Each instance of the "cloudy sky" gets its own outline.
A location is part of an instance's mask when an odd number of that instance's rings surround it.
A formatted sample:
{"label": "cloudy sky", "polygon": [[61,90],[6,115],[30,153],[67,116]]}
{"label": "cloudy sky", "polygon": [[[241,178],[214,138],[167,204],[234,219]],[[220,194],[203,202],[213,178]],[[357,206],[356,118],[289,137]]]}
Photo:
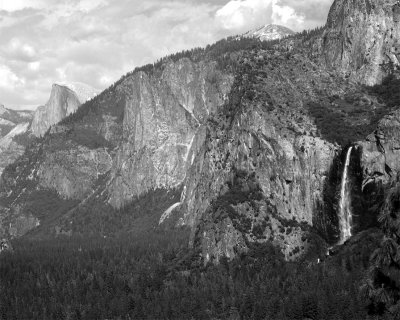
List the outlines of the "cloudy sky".
{"label": "cloudy sky", "polygon": [[137,66],[152,62],[163,56],[185,49],[206,45],[227,36],[243,33],[253,28],[270,23],[281,24],[298,31],[325,24],[329,8],[333,0],[81,0],[0,0],[0,103],[13,108],[33,108],[46,102],[49,96],[52,83],[59,82],[82,82],[90,85],[100,91]]}

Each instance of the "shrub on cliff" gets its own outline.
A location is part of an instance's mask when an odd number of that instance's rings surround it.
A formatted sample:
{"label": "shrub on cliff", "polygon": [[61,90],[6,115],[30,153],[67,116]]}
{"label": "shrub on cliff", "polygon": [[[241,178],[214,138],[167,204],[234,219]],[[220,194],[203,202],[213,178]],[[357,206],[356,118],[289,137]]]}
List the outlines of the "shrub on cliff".
{"label": "shrub on cliff", "polygon": [[392,108],[396,107],[400,107],[400,79],[396,78],[395,74],[391,74],[383,80],[382,84],[373,86],[369,88],[369,91],[374,94],[377,95],[381,102],[385,103],[387,107]]}

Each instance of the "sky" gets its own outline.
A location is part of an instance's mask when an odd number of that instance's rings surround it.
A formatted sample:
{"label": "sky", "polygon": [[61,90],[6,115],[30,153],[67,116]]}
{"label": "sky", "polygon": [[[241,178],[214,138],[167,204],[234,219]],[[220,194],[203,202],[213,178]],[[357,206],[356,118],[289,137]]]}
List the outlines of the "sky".
{"label": "sky", "polygon": [[47,102],[53,83],[81,82],[90,85],[100,92],[128,72],[141,65],[151,63],[164,56],[186,49],[205,46],[225,37],[242,33],[260,26],[271,23],[284,25],[296,31],[313,28],[325,24],[329,8],[334,0],[0,0],[0,102],[7,107],[17,109],[34,108]]}

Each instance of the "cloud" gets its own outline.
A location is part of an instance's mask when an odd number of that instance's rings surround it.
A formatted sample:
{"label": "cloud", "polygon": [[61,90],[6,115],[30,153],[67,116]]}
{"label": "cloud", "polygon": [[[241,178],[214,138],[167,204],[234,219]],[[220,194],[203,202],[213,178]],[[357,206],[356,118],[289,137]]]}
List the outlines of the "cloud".
{"label": "cloud", "polygon": [[10,12],[21,10],[28,8],[42,8],[45,6],[45,2],[41,0],[0,0],[0,11],[2,10]]}
{"label": "cloud", "polygon": [[304,24],[305,18],[302,14],[297,12],[293,7],[285,5],[281,5],[278,0],[273,0],[273,9],[272,20],[274,24],[283,25],[288,27],[294,30],[299,31],[305,29]]}
{"label": "cloud", "polygon": [[36,50],[31,44],[22,42],[19,38],[14,38],[9,41],[9,42],[7,46],[3,47],[2,54],[6,57],[13,60],[18,60],[22,61],[31,62],[36,60]]}
{"label": "cloud", "polygon": [[24,80],[19,78],[16,74],[12,72],[12,71],[8,66],[4,65],[0,65],[0,86],[8,89],[12,89],[18,86],[20,86],[24,85]]}
{"label": "cloud", "polygon": [[[271,23],[284,24],[296,30],[315,25],[326,19],[327,6],[321,6],[317,0],[145,0],[0,0],[0,91],[0,101],[8,106],[41,105],[47,101],[53,82],[81,82],[89,84],[99,90],[104,89],[123,75],[138,66],[153,62],[166,55],[186,49],[207,45],[227,36],[242,33],[264,24]],[[314,13],[309,15],[307,9]],[[324,3],[328,1],[318,0]]]}
{"label": "cloud", "polygon": [[277,0],[277,5],[284,7],[288,7],[293,9],[297,15],[301,16],[304,19],[302,24],[304,29],[308,29],[313,28],[317,26],[324,25],[326,22],[328,13],[331,6],[334,0]]}
{"label": "cloud", "polygon": [[271,23],[284,25],[296,31],[300,31],[325,24],[326,18],[329,8],[333,0],[231,0],[224,6],[217,11],[216,16],[224,28],[230,30],[238,32],[244,32],[252,28]]}
{"label": "cloud", "polygon": [[221,22],[224,28],[229,29],[241,29],[250,25],[255,25],[253,24],[262,20],[264,24],[269,23],[271,18],[272,8],[272,1],[268,0],[234,0],[229,2],[223,7],[217,11],[216,16]]}

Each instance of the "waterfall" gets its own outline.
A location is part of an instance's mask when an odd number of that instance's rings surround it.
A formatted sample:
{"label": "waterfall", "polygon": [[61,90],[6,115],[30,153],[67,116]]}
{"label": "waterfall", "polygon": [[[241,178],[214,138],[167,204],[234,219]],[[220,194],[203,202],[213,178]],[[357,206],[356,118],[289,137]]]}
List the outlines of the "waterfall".
{"label": "waterfall", "polygon": [[350,162],[350,158],[353,147],[350,147],[347,152],[346,159],[343,171],[341,185],[340,195],[339,214],[340,239],[340,244],[342,244],[351,237],[352,218],[350,192],[350,182],[348,179],[348,171]]}

